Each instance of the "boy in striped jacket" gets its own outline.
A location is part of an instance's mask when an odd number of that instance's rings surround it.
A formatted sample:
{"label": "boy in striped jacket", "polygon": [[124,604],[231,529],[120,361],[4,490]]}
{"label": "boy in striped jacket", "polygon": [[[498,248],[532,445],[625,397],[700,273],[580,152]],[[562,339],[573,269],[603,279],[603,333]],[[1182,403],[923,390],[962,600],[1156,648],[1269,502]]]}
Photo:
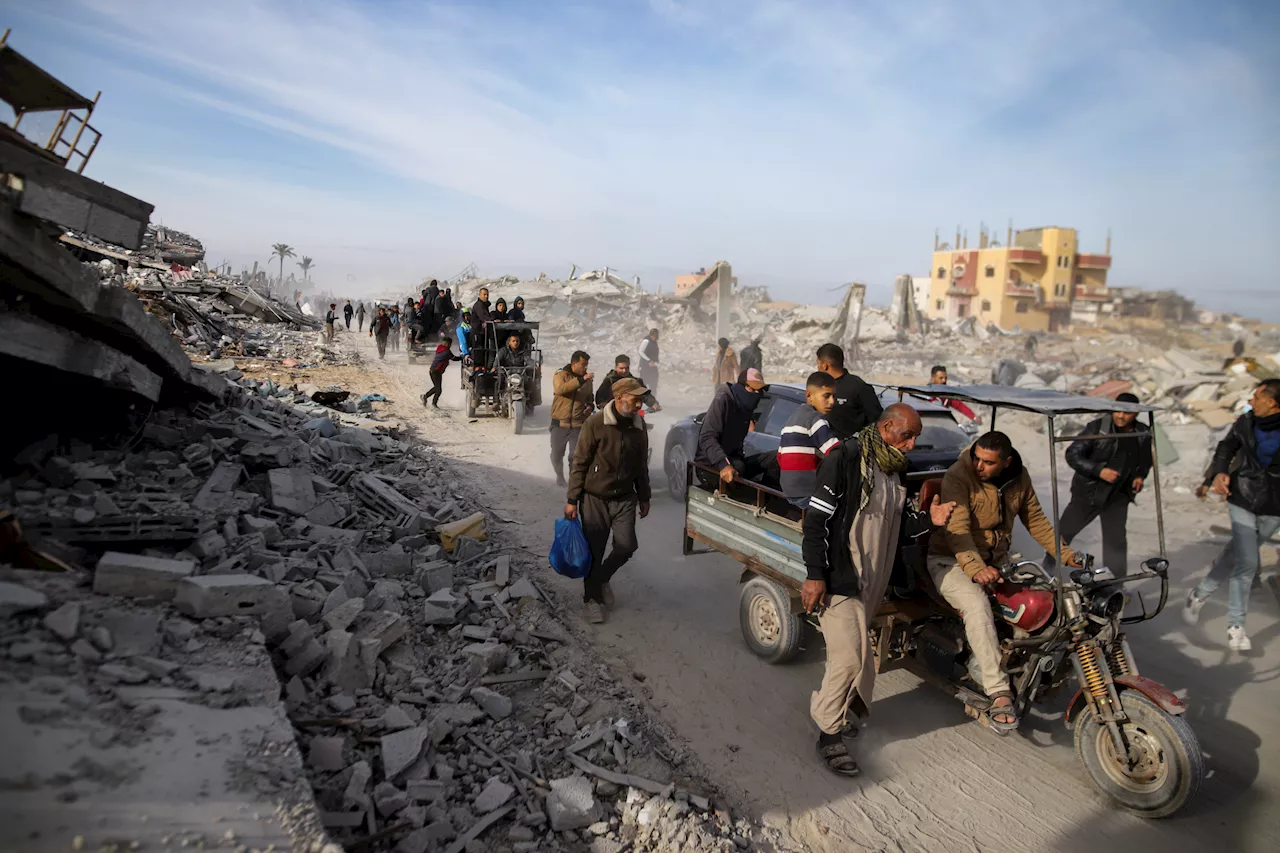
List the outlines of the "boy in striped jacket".
{"label": "boy in striped jacket", "polygon": [[835,404],[836,380],[824,372],[813,372],[806,381],[806,403],[795,411],[781,432],[780,445],[777,456],[782,490],[790,503],[802,509],[806,509],[817,482],[817,470],[824,456],[839,443],[825,416],[830,413]]}

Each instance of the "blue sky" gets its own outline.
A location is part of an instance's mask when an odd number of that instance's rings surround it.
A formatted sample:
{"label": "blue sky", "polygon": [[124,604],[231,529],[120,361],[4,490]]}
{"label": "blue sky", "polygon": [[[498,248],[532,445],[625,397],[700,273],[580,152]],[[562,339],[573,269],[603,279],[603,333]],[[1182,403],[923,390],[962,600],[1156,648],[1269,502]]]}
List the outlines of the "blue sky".
{"label": "blue sky", "polygon": [[399,288],[426,275],[449,276],[475,260],[482,273],[565,274],[571,263],[638,274],[649,287],[685,270],[727,259],[743,281],[769,284],[775,295],[829,302],[831,285],[857,278],[884,299],[895,274],[928,270],[935,227],[949,240],[959,223],[975,243],[978,226],[1074,225],[1082,231],[1082,249],[1099,251],[1113,229],[1112,284],[1178,288],[1206,305],[1280,320],[1272,243],[1280,228],[1279,4],[1263,2],[865,3],[698,0],[587,2],[456,2],[51,0],[8,10],[13,45],[83,92],[104,91],[94,123],[105,135],[87,174],[156,204],[155,219],[203,238],[212,261],[263,262],[281,240],[316,258],[315,277],[340,290]]}

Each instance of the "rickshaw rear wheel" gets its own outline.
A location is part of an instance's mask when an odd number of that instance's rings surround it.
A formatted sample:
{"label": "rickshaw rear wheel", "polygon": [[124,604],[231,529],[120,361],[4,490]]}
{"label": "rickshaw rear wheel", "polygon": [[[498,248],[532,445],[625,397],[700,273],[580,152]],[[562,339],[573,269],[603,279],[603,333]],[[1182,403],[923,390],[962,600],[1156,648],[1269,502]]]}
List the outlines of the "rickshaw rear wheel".
{"label": "rickshaw rear wheel", "polygon": [[744,638],[751,652],[771,664],[781,664],[793,659],[800,651],[804,628],[804,622],[800,614],[792,613],[789,593],[779,583],[757,575],[743,585],[740,600],[740,623]]}

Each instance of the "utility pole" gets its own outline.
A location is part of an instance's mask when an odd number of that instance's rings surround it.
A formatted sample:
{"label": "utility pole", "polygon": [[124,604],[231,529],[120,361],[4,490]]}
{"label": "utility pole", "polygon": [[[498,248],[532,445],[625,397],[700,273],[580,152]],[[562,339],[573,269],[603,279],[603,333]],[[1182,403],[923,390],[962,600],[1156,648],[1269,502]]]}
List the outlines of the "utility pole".
{"label": "utility pole", "polygon": [[716,339],[727,338],[731,322],[732,300],[731,286],[732,278],[732,271],[731,266],[728,262],[718,261],[715,268],[717,293],[716,300]]}

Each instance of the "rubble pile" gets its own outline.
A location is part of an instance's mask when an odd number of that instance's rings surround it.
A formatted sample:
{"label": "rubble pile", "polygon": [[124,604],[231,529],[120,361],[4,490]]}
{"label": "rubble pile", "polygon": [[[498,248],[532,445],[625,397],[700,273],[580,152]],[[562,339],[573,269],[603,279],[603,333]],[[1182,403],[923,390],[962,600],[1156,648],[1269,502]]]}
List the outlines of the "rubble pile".
{"label": "rubble pile", "polygon": [[325,339],[322,321],[299,310],[296,306],[266,296],[239,278],[195,269],[176,273],[140,263],[122,270],[117,262],[106,258],[84,264],[105,284],[123,287],[139,296],[147,310],[164,321],[190,354],[216,360],[226,355],[253,356],[282,362],[289,359],[291,366],[337,365],[357,363],[360,357],[351,349]]}
{"label": "rubble pile", "polygon": [[[299,402],[324,398],[321,388],[280,388],[264,379],[228,383],[228,404],[154,410],[137,432],[109,445],[45,438],[16,454],[14,475],[0,485],[0,505],[10,505],[23,527],[3,556],[18,566],[63,567],[91,590],[30,580],[31,572],[0,569],[0,654],[22,682],[51,669],[79,675],[82,705],[122,718],[129,716],[129,688],[168,684],[221,708],[246,701],[246,674],[234,666],[206,672],[210,650],[251,663],[270,655],[302,753],[324,829],[348,849],[418,852],[488,849],[517,851],[740,850],[761,839],[761,829],[732,817],[701,784],[675,773],[684,756],[649,723],[630,689],[577,647],[528,571],[542,563],[504,545],[479,504],[430,450],[392,429],[349,429]],[[282,744],[280,762],[263,755],[250,770],[273,791],[291,784],[291,744]],[[149,626],[145,643],[128,642],[115,615],[122,603]],[[149,738],[147,715],[134,713],[128,727],[110,737]],[[315,835],[301,849],[330,851]]]}
{"label": "rubble pile", "polygon": [[161,225],[149,224],[143,236],[140,254],[171,264],[176,264],[186,267],[191,267],[204,260],[205,254],[203,244],[193,236]]}

